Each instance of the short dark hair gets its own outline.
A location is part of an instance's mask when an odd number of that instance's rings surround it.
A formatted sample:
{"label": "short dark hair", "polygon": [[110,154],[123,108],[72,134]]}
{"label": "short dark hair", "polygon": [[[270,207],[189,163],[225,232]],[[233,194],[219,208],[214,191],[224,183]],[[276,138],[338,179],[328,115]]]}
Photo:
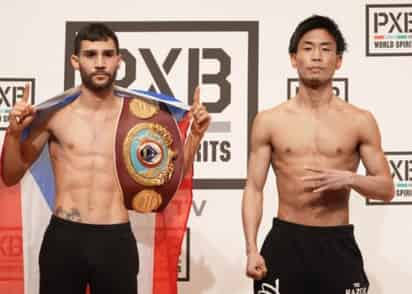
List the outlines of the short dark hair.
{"label": "short dark hair", "polygon": [[79,56],[80,50],[81,42],[85,40],[90,41],[106,41],[111,38],[114,42],[116,47],[116,53],[119,54],[119,44],[118,39],[115,33],[108,27],[102,23],[90,23],[81,29],[78,33],[75,38],[74,45],[74,54]]}
{"label": "short dark hair", "polygon": [[334,37],[336,44],[337,49],[336,51],[338,55],[342,55],[346,49],[347,45],[343,36],[337,24],[331,19],[324,16],[314,15],[300,22],[291,37],[289,45],[289,54],[295,53],[297,52],[298,44],[303,35],[309,31],[316,29],[323,29],[330,33]]}

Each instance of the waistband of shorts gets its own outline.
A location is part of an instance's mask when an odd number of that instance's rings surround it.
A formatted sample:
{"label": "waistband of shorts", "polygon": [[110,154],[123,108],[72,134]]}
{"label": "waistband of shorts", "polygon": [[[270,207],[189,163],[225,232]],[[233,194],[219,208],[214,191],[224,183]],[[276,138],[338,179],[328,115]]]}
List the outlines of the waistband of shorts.
{"label": "waistband of shorts", "polygon": [[77,222],[72,221],[61,218],[53,214],[52,215],[50,221],[50,226],[57,226],[64,227],[68,229],[72,229],[88,231],[131,231],[131,227],[130,222],[111,224],[93,224]]}
{"label": "waistband of shorts", "polygon": [[322,235],[326,236],[328,235],[333,236],[344,235],[348,236],[349,235],[353,235],[354,230],[354,226],[352,224],[333,226],[311,226],[285,221],[275,217],[273,220],[273,226],[281,229],[286,229],[290,232],[303,233],[308,233],[318,235]]}

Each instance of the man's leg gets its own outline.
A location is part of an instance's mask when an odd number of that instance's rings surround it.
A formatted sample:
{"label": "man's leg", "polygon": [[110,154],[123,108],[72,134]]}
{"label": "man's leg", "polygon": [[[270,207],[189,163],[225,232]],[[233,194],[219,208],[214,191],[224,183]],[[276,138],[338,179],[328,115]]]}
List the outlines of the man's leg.
{"label": "man's leg", "polygon": [[367,277],[364,271],[362,256],[353,236],[346,236],[338,239],[330,240],[327,244],[323,244],[324,248],[324,256],[318,261],[321,268],[318,275],[318,293],[354,293],[365,294],[368,292],[369,284]]}
{"label": "man's leg", "polygon": [[264,279],[260,281],[254,281],[254,294],[303,294],[312,293],[309,288],[308,279],[305,273],[303,256],[300,252],[301,248],[298,247],[293,232],[284,224],[279,225],[279,220],[275,219],[273,226],[266,238],[262,247],[261,254],[265,260],[268,271]]}
{"label": "man's leg", "polygon": [[52,219],[51,223],[47,229],[44,236],[39,256],[40,274],[40,294],[84,294],[86,289],[87,271],[86,265],[82,259],[80,247],[81,243],[74,233],[65,231],[65,228],[58,225]]}
{"label": "man's leg", "polygon": [[90,287],[92,294],[137,294],[137,278],[139,263],[136,240],[128,224],[127,227],[123,227],[119,230],[108,231],[96,233],[95,242],[91,253],[90,251],[91,262],[93,266],[93,270],[91,274]]}

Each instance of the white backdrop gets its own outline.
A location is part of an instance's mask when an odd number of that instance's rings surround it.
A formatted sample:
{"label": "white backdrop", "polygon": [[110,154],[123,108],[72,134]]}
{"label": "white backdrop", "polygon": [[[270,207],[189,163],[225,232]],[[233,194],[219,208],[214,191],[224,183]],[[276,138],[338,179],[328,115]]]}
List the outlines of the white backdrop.
{"label": "white backdrop", "polygon": [[[287,98],[287,78],[296,78],[296,73],[290,65],[287,51],[290,35],[301,20],[313,14],[328,15],[337,21],[348,43],[348,51],[344,56],[342,69],[335,76],[347,79],[349,101],[357,106],[368,109],[375,115],[381,130],[383,147],[386,152],[412,152],[412,137],[408,127],[412,103],[410,92],[412,72],[412,56],[366,56],[366,4],[412,4],[412,1],[341,1],[335,0],[291,1],[239,1],[235,0],[217,1],[162,1],[158,0],[144,1],[121,0],[115,1],[20,1],[1,2],[0,33],[1,41],[0,78],[34,78],[36,82],[36,103],[61,92],[64,88],[65,36],[66,22],[71,21],[167,21],[246,21],[257,22],[259,35],[258,109],[262,110],[282,102]],[[180,293],[193,293],[212,294],[231,293],[242,294],[251,293],[251,281],[245,277],[245,250],[240,213],[240,205],[242,193],[241,189],[196,189],[194,193],[194,205],[190,217],[189,264],[183,264],[189,271],[189,280],[179,282]],[[364,256],[366,270],[371,283],[370,293],[377,294],[399,293],[407,294],[411,293],[412,265],[412,229],[410,225],[412,204],[396,205],[367,205],[363,197],[352,192],[351,205],[351,222],[355,224],[355,233]],[[249,70],[240,61],[247,61],[247,53],[243,52],[246,34],[230,34],[238,44],[239,52],[232,52],[232,72],[228,79],[232,86],[231,103],[226,113],[213,114],[213,121],[231,121],[231,131],[225,134],[209,133],[205,140],[227,140],[231,142],[232,161],[211,163],[196,163],[195,174],[203,178],[230,178],[230,173],[237,174],[233,178],[245,177],[246,173],[246,113],[245,103],[247,87],[240,82]],[[277,208],[276,191],[273,173],[271,171],[265,189],[265,209],[258,239],[261,244]],[[214,35],[198,37],[194,34],[190,38],[195,39],[199,48],[216,47],[227,38]],[[165,49],[179,46],[174,36],[156,35],[162,42]],[[205,87],[205,101],[213,102],[215,89]],[[402,169],[411,156],[407,154],[400,158],[406,161],[398,164]],[[412,8],[408,7],[401,11],[411,14],[408,18],[412,21]],[[141,88],[148,87],[137,80],[132,86]],[[181,46],[188,49],[192,44],[181,41]],[[185,88],[177,91],[187,100]],[[394,202],[406,202],[406,198],[396,197]],[[201,70],[209,67],[219,69],[214,65],[203,64]],[[400,156],[391,154],[388,158],[396,161]],[[231,44],[223,44],[224,49]],[[412,33],[412,23],[409,29]]]}

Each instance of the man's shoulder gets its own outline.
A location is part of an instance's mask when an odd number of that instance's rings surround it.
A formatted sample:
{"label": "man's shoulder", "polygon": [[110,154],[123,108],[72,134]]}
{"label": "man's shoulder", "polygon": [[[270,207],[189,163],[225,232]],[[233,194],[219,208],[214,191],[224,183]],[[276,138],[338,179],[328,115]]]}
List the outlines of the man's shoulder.
{"label": "man's shoulder", "polygon": [[368,110],[341,100],[337,106],[338,111],[337,115],[341,117],[344,121],[348,123],[348,126],[352,126],[357,130],[362,133],[367,132],[372,128],[373,129],[377,127],[377,122],[372,112]]}
{"label": "man's shoulder", "polygon": [[293,107],[291,105],[290,101],[287,101],[267,109],[261,110],[263,111],[258,112],[257,116],[268,119],[278,119],[289,112],[293,111]]}
{"label": "man's shoulder", "polygon": [[50,111],[45,112],[43,115],[43,120],[45,124],[46,129],[52,133],[57,129],[62,129],[62,126],[64,130],[66,126],[68,126],[72,122],[74,113],[73,112],[73,107],[75,103],[76,105],[76,100],[74,100],[69,103],[60,105],[54,109]]}
{"label": "man's shoulder", "polygon": [[256,115],[254,124],[256,128],[261,129],[263,128],[269,132],[271,132],[280,127],[284,126],[285,121],[289,119],[288,113],[294,110],[290,107],[289,102],[283,102],[283,103],[267,109],[262,110]]}
{"label": "man's shoulder", "polygon": [[344,101],[337,97],[338,101],[338,110],[342,111],[344,114],[352,119],[355,119],[363,121],[367,121],[374,120],[373,114],[368,110]]}

